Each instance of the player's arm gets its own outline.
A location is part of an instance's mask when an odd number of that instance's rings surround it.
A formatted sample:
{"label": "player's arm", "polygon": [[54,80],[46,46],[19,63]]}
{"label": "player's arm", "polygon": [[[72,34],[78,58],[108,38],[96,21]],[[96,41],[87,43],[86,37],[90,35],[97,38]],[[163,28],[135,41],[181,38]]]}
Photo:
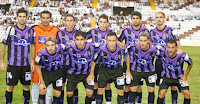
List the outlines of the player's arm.
{"label": "player's arm", "polygon": [[186,53],[185,59],[184,57],[184,60],[188,65],[187,69],[184,75],[181,79],[185,82],[187,82],[187,78],[191,69],[192,69],[193,63],[193,62]]}
{"label": "player's arm", "polygon": [[42,91],[46,89],[45,82],[44,82],[41,70],[41,66],[37,65],[36,64],[36,69],[38,76],[40,80],[39,91]]}
{"label": "player's arm", "polygon": [[31,71],[33,72],[35,68],[34,69],[34,64],[35,60],[34,62],[35,56],[35,44],[31,44]]}
{"label": "player's arm", "polygon": [[6,70],[6,66],[4,61],[5,53],[6,46],[7,45],[3,44],[1,46],[1,51],[0,56],[1,54],[0,63],[0,69],[2,70]]}
{"label": "player's arm", "polygon": [[92,82],[90,81],[94,81],[94,70],[96,63],[92,60],[91,66],[91,70],[90,73],[87,78],[87,83]]}

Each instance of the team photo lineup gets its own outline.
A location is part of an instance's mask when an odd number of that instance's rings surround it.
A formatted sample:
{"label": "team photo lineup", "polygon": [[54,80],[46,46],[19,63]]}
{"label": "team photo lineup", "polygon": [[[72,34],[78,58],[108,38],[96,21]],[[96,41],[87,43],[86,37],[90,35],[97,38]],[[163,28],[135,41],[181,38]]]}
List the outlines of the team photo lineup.
{"label": "team photo lineup", "polygon": [[[53,15],[49,10],[44,10],[39,12],[39,17],[40,23],[32,26],[27,25],[29,15],[29,11],[24,8],[19,8],[16,12],[16,22],[12,25],[6,26],[2,39],[0,57],[0,67],[3,78],[1,86],[4,88],[1,94],[2,104],[12,104],[16,96],[13,94],[16,90],[22,90],[22,98],[16,99],[26,104],[112,104],[184,104],[193,104],[191,96],[190,86],[192,86],[188,80],[190,70],[193,69],[193,58],[183,50],[180,40],[179,35],[176,35],[172,26],[166,24],[166,15],[164,11],[159,11],[154,13],[154,28],[148,29],[143,25],[142,18],[143,14],[139,11],[133,11],[129,14],[131,25],[118,29],[121,32],[119,33],[109,27],[110,17],[104,13],[100,14],[96,21],[97,27],[88,29],[79,29],[84,27],[75,28],[76,23],[76,15],[67,12],[63,17],[64,28],[60,28],[51,24]],[[81,90],[84,90],[84,95],[80,95]],[[21,85],[20,89],[14,87]],[[80,87],[79,82],[84,86]],[[119,12],[123,15],[123,10]],[[80,96],[85,97],[80,100]],[[170,97],[166,96],[168,92]],[[180,101],[178,97],[182,97]]]}

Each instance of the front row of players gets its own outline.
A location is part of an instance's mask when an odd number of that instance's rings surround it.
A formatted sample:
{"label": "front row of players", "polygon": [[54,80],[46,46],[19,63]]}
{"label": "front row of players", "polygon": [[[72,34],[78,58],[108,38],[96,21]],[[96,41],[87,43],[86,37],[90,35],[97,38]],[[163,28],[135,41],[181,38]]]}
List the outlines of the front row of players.
{"label": "front row of players", "polygon": [[[59,45],[54,37],[50,37],[45,40],[45,49],[41,49],[37,56],[35,61],[37,65],[37,72],[39,76],[41,82],[39,88],[40,92],[39,101],[40,104],[44,104],[45,100],[46,86],[52,83],[54,90],[54,96],[52,100],[52,104],[58,104],[61,93],[63,81],[67,83],[67,100],[68,104],[73,104],[73,92],[79,82],[83,82],[86,92],[85,104],[91,104],[92,100],[94,83],[94,72],[95,66],[97,61],[102,63],[101,64],[97,80],[98,84],[98,91],[96,97],[96,104],[103,104],[103,95],[107,84],[114,82],[117,89],[118,94],[117,99],[118,104],[124,104],[124,84],[126,83],[130,84],[131,91],[129,97],[129,104],[135,104],[136,98],[136,92],[139,85],[141,79],[144,79],[148,88],[149,95],[148,98],[148,104],[154,104],[155,95],[154,94],[154,88],[157,77],[155,73],[155,70],[153,62],[154,59],[160,56],[162,57],[163,67],[163,71],[161,77],[159,88],[159,96],[157,100],[157,104],[163,104],[164,100],[165,94],[169,86],[177,86],[181,90],[184,95],[184,104],[190,104],[190,97],[189,88],[187,80],[187,77],[192,67],[192,61],[187,54],[183,53],[177,54],[177,41],[172,39],[167,42],[166,48],[162,48],[158,49],[155,45],[151,45],[149,40],[150,36],[148,32],[141,32],[139,35],[139,41],[133,45],[128,46],[127,48],[118,46],[117,44],[118,38],[114,32],[109,32],[106,39],[106,44],[100,46],[96,52],[93,43],[88,43],[86,37],[86,33],[82,32],[75,32],[75,44],[67,46],[63,45],[64,44]],[[63,74],[62,63],[62,55],[69,55],[69,59],[70,65],[67,73]],[[121,62],[123,57],[126,57],[127,70],[126,71],[126,82],[124,79],[122,66]],[[184,75],[183,66],[184,61],[189,64],[186,72]],[[62,78],[67,78],[66,80]]]}

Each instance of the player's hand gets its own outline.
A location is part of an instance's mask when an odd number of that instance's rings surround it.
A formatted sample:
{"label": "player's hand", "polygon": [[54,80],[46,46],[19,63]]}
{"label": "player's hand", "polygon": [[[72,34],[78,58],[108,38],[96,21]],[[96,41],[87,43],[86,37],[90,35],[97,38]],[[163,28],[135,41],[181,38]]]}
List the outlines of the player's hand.
{"label": "player's hand", "polygon": [[34,61],[32,61],[31,64],[31,72],[34,72],[35,66],[34,65]]}
{"label": "player's hand", "polygon": [[177,54],[183,53],[182,52],[182,50],[181,49],[177,49]]}
{"label": "player's hand", "polygon": [[129,76],[132,81],[133,79],[132,75],[130,71],[126,71],[126,76]]}
{"label": "player's hand", "polygon": [[187,83],[188,85],[187,77],[185,76],[181,77],[183,78],[179,78],[185,82],[183,83]]}
{"label": "player's hand", "polygon": [[70,45],[74,44],[74,42],[70,42],[65,44]]}
{"label": "player's hand", "polygon": [[94,73],[91,72],[88,76],[86,80],[87,80],[87,83],[90,83],[88,82],[94,80]]}
{"label": "player's hand", "polygon": [[45,84],[43,83],[42,82],[39,86],[39,91],[41,92],[47,89]]}
{"label": "player's hand", "polygon": [[39,50],[39,51],[44,52],[45,50],[45,46],[42,46]]}
{"label": "player's hand", "polygon": [[117,41],[117,45],[121,47],[120,48],[124,47],[126,45],[122,42]]}
{"label": "player's hand", "polygon": [[0,69],[4,71],[5,69],[6,71],[6,66],[5,62],[0,62]]}

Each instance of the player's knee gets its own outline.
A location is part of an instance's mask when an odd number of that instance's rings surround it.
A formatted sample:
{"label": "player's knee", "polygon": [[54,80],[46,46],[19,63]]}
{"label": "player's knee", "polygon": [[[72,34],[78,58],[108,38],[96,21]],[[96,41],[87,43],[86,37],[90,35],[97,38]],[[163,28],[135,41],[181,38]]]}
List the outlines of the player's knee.
{"label": "player's knee", "polygon": [[91,90],[86,90],[86,96],[90,98],[93,96],[93,91]]}
{"label": "player's knee", "polygon": [[182,94],[184,94],[184,98],[189,99],[190,99],[190,92],[189,91],[184,93]]}
{"label": "player's knee", "polygon": [[148,87],[148,92],[154,92],[154,87]]}
{"label": "player's knee", "polygon": [[171,86],[171,90],[174,91],[178,90],[177,89],[177,87],[175,86]]}
{"label": "player's knee", "polygon": [[104,88],[98,88],[98,94],[103,95],[105,90]]}
{"label": "player's knee", "polygon": [[142,90],[141,86],[138,86],[137,91],[138,92],[142,92]]}
{"label": "player's knee", "polygon": [[59,97],[61,96],[61,92],[60,91],[56,91],[54,94],[54,96],[58,98]]}
{"label": "player's knee", "polygon": [[30,90],[29,85],[24,85],[23,88],[23,90],[28,91]]}
{"label": "player's knee", "polygon": [[73,95],[73,92],[67,92],[67,96],[70,97],[74,96]]}
{"label": "player's knee", "polygon": [[161,98],[161,99],[165,97],[165,92],[161,90],[160,90],[159,94],[159,98]]}
{"label": "player's knee", "polygon": [[124,96],[124,90],[116,90],[118,91],[118,95],[123,96]]}
{"label": "player's knee", "polygon": [[129,92],[130,90],[130,85],[126,85],[128,86],[125,86],[124,92]]}
{"label": "player's knee", "polygon": [[64,90],[65,86],[65,84],[62,84],[62,90]]}
{"label": "player's knee", "polygon": [[98,89],[98,83],[96,81],[94,84],[94,89]]}
{"label": "player's knee", "polygon": [[136,92],[138,87],[137,86],[135,87],[130,87],[131,92]]}
{"label": "player's knee", "polygon": [[105,88],[106,90],[110,90],[111,88],[110,89],[110,84],[111,83],[107,84]]}
{"label": "player's knee", "polygon": [[40,93],[41,95],[45,95],[47,90],[45,89],[43,90],[41,90]]}
{"label": "player's knee", "polygon": [[14,86],[7,86],[6,90],[9,92],[12,92],[14,88]]}

